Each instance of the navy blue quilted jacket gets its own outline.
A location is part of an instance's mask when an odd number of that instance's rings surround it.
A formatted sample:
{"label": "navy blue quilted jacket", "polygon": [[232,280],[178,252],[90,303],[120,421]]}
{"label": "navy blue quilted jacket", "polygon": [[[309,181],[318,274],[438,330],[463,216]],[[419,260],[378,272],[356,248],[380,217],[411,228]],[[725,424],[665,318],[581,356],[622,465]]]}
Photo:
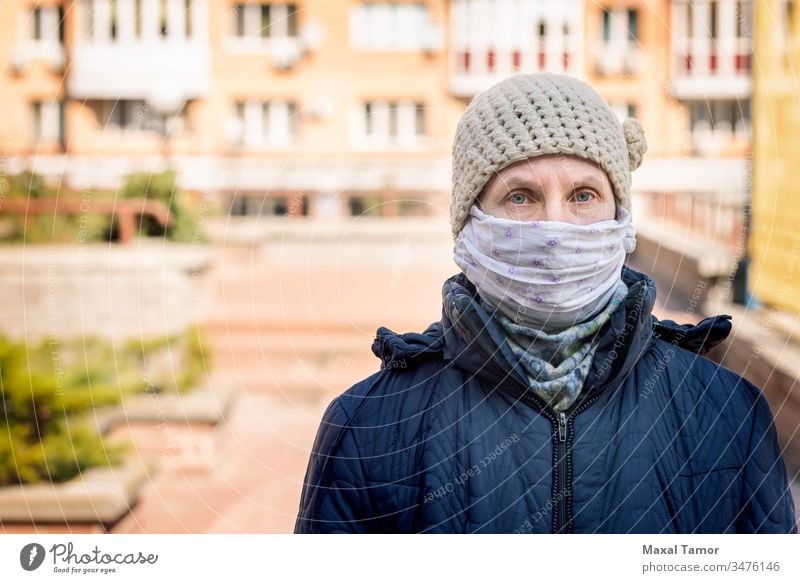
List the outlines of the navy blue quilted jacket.
{"label": "navy blue quilted jacket", "polygon": [[770,409],[758,387],[701,355],[729,335],[730,315],[710,316],[696,325],[678,325],[668,320],[660,321],[651,314],[657,292],[651,278],[625,266],[622,275],[630,290],[624,303],[600,331],[601,340],[581,395],[564,414],[554,411],[527,388],[524,370],[503,339],[501,329],[478,303],[474,286],[459,272],[444,283],[442,318],[420,333],[397,334],[384,327],[379,328],[371,350],[382,360],[381,369],[334,399],[324,413],[308,465],[295,532],[427,533],[797,533],[793,503]]}

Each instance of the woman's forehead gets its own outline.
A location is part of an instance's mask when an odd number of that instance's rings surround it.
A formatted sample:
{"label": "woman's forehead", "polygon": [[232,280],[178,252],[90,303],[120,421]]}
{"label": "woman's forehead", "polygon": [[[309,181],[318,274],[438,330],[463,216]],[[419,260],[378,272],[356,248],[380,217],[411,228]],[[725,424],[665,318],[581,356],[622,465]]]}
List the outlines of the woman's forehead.
{"label": "woman's forehead", "polygon": [[580,181],[589,181],[598,182],[602,185],[608,183],[605,171],[592,161],[573,156],[555,155],[546,155],[526,159],[512,164],[497,172],[494,177],[495,181],[504,185],[537,182],[554,173],[560,178],[575,182]]}

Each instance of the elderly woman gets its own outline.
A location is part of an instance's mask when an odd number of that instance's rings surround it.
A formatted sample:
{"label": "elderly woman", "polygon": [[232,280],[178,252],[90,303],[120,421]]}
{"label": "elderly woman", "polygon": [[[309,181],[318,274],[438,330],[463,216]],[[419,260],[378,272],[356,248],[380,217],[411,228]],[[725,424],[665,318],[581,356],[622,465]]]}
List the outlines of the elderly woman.
{"label": "elderly woman", "polygon": [[371,349],[382,361],[381,370],[351,387],[327,406],[308,465],[295,532],[582,533],[796,533],[793,504],[770,409],[758,387],[701,355],[729,335],[730,315],[713,316],[693,326],[658,320],[651,314],[657,293],[653,280],[623,264],[636,245],[630,210],[630,172],[637,168],[647,147],[640,124],[632,118],[620,124],[607,104],[588,84],[571,77],[549,73],[511,76],[475,97],[458,123],[453,148],[453,192],[451,215],[455,261],[462,271],[444,282],[442,318],[421,333],[398,334],[381,326]]}

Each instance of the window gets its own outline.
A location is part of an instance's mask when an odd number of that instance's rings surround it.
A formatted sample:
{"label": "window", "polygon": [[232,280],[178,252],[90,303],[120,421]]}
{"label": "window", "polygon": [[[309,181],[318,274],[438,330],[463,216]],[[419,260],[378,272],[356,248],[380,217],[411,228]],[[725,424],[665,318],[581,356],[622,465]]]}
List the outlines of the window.
{"label": "window", "polygon": [[229,215],[235,216],[308,216],[308,196],[304,194],[275,194],[265,195],[253,193],[235,193],[230,196],[229,209]]}
{"label": "window", "polygon": [[637,42],[639,38],[639,21],[638,10],[634,8],[630,9],[624,9],[604,8],[602,19],[602,39],[605,44],[611,44],[615,41],[623,41],[622,35],[625,35],[625,39],[629,42]]}
{"label": "window", "polygon": [[710,1],[710,33],[712,41],[718,39],[718,3],[715,1]]}
{"label": "window", "polygon": [[246,196],[234,194],[230,197],[229,214],[232,216],[247,216],[247,198]]}
{"label": "window", "polygon": [[618,8],[608,7],[603,9],[602,18],[602,41],[600,49],[595,56],[595,69],[598,75],[625,75],[637,72],[640,67],[640,56],[638,42],[640,34],[638,9],[632,8]]}
{"label": "window", "polygon": [[76,18],[82,18],[82,30],[86,40],[107,41],[115,41],[156,37],[163,38],[170,36],[175,38],[190,39],[196,32],[198,12],[195,4],[196,0],[77,0],[80,7],[76,13]]}
{"label": "window", "polygon": [[233,112],[234,118],[232,122],[233,133],[231,141],[234,146],[254,149],[265,148],[284,147],[292,145],[296,140],[298,131],[297,124],[297,104],[291,101],[273,100],[271,101],[246,101],[234,103]]}
{"label": "window", "polygon": [[161,37],[167,37],[169,30],[168,19],[169,21],[168,8],[168,0],[160,0],[159,13],[159,29]]}
{"label": "window", "polygon": [[750,21],[749,4],[745,6],[745,2],[740,0],[735,3],[736,8],[737,38],[746,38],[750,37],[751,29]]}
{"label": "window", "polygon": [[725,132],[748,133],[750,125],[750,105],[749,100],[715,100],[713,101],[696,101],[690,103],[690,128],[692,133],[713,132]]}
{"label": "window", "polygon": [[373,101],[363,103],[361,128],[363,129],[362,140],[370,146],[380,148],[416,144],[425,134],[425,112],[423,103],[407,101]]}
{"label": "window", "polygon": [[64,142],[64,115],[63,102],[59,101],[33,101],[31,105],[32,119],[31,143],[36,146],[44,144],[51,145],[57,144],[61,146]]}
{"label": "window", "polygon": [[193,0],[184,0],[185,27],[185,34],[186,38],[192,38],[192,4]]}
{"label": "window", "polygon": [[412,198],[391,198],[376,192],[357,193],[346,196],[348,212],[352,216],[357,217],[370,216],[374,217],[397,216],[427,216],[430,211],[420,197],[415,192]]}
{"label": "window", "polygon": [[260,3],[240,4],[234,6],[235,17],[234,22],[234,36],[241,39],[261,39],[291,37],[297,37],[297,8],[295,4],[273,3]]}
{"label": "window", "polygon": [[142,100],[97,100],[89,103],[94,112],[101,130],[133,132],[144,131],[158,132],[164,134],[181,132],[187,130],[187,122],[185,106],[174,114],[165,114],[154,110],[149,104]]}
{"label": "window", "polygon": [[388,2],[364,2],[352,9],[350,17],[350,35],[351,45],[358,50],[415,50],[429,45],[432,25],[426,4],[419,2],[410,3]]}
{"label": "window", "polygon": [[32,10],[31,18],[32,22],[31,39],[38,42],[63,44],[64,37],[63,24],[63,7],[37,7]]}
{"label": "window", "polygon": [[628,40],[634,42],[638,41],[638,11],[635,9],[627,9],[628,23]]}
{"label": "window", "polygon": [[414,106],[416,107],[415,130],[416,135],[421,136],[425,134],[424,108],[422,104],[418,103]]}
{"label": "window", "polygon": [[608,42],[611,40],[611,11],[606,7],[603,11],[603,28],[602,35],[603,41]]}

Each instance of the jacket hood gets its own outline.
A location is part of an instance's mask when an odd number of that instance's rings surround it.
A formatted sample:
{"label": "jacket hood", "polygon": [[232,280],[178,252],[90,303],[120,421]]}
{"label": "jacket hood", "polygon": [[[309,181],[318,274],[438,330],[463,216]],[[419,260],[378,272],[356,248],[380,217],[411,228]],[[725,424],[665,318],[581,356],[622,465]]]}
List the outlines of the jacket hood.
{"label": "jacket hood", "polygon": [[[378,327],[371,351],[382,361],[381,368],[405,368],[415,363],[431,359],[452,360],[455,365],[496,385],[512,383],[527,387],[527,378],[521,364],[505,341],[502,330],[489,313],[480,305],[476,287],[460,272],[445,280],[442,290],[442,319],[429,325],[424,332],[399,334],[385,327]],[[646,350],[652,338],[660,338],[675,345],[702,355],[725,339],[731,331],[730,315],[709,316],[696,324],[678,324],[671,320],[658,320],[652,313],[656,296],[656,286],[650,276],[623,265],[622,277],[629,289],[624,302],[600,331],[600,339],[593,363],[586,380],[584,396],[606,384],[622,378]]]}

